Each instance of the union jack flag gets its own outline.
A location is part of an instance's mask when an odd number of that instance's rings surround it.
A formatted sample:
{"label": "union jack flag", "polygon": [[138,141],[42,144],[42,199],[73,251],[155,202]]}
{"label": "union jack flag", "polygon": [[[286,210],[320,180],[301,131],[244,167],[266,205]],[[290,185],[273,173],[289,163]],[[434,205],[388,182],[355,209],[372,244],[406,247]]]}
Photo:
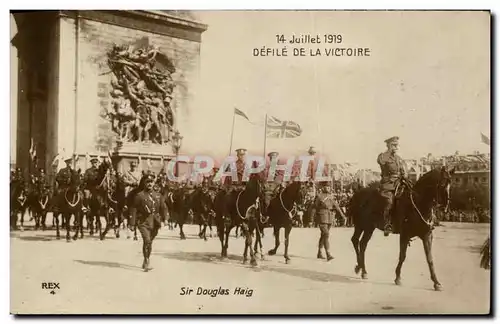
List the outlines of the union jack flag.
{"label": "union jack flag", "polygon": [[271,138],[294,138],[300,136],[302,132],[300,125],[295,122],[291,121],[284,121],[270,115],[267,119],[267,132],[266,137]]}

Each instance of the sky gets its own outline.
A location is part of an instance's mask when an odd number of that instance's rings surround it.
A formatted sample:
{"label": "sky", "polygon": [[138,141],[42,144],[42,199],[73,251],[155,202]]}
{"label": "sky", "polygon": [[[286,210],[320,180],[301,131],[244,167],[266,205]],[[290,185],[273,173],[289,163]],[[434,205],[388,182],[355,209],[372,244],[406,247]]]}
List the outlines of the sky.
{"label": "sky", "polygon": [[[377,155],[386,149],[384,140],[392,136],[400,136],[400,155],[404,158],[417,158],[431,153],[435,155],[460,153],[489,152],[489,147],[479,141],[481,132],[490,135],[490,20],[487,12],[400,12],[258,11],[205,11],[195,13],[209,27],[202,35],[200,59],[200,88],[189,126],[197,130],[184,138],[183,150],[190,154],[201,152],[213,155],[228,155],[234,106],[243,111],[254,121],[262,121],[266,113],[285,120],[293,120],[301,125],[303,132],[300,137],[293,139],[267,139],[265,152],[276,151],[283,155],[304,154],[312,144],[333,163],[353,162],[362,167],[377,168],[376,161]],[[371,57],[293,57],[254,57],[253,49],[263,47],[282,48],[276,41],[276,34],[283,34],[287,39],[293,34],[340,34],[344,38],[342,44],[304,44],[305,48],[355,47],[370,48]],[[262,154],[264,150],[264,129],[236,116],[232,149],[244,147],[254,154]]]}
{"label": "sky", "polygon": [[[236,116],[232,144],[231,135],[234,107],[244,111],[254,123],[262,123],[266,114],[299,123],[304,132],[300,137],[292,139],[267,139],[265,152],[277,151],[282,155],[303,155],[312,145],[332,163],[354,162],[360,167],[377,168],[376,158],[385,148],[384,140],[393,136],[400,136],[400,156],[407,158],[456,153],[489,152],[489,147],[480,142],[480,133],[490,135],[490,19],[486,12],[417,12],[269,11],[202,11],[195,14],[209,28],[202,34],[199,79],[195,102],[191,109],[181,151],[188,154],[206,154],[216,157],[223,157],[238,148],[247,148],[250,154],[264,154],[264,129]],[[310,48],[353,47],[370,48],[370,57],[292,56],[292,45],[288,44],[289,57],[255,57],[252,50],[263,47],[282,48],[275,40],[280,33],[287,39],[293,34],[323,35],[328,34],[342,34],[343,44],[305,44],[306,52]],[[15,105],[11,105],[11,126],[16,124]],[[11,143],[15,143],[15,127],[11,127]],[[16,72],[11,74],[11,84],[16,85]],[[12,60],[11,71],[17,71],[16,60]],[[11,35],[17,31],[11,19]],[[11,57],[16,58],[16,50],[11,46]],[[16,97],[16,87],[11,87],[12,98]],[[11,147],[11,158],[15,157],[15,147]]]}

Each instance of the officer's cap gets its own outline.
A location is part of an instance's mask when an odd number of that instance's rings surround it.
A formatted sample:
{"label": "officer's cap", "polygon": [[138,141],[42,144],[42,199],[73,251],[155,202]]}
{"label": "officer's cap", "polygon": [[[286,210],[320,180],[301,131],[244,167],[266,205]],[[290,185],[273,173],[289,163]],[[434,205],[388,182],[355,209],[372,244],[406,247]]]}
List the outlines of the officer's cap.
{"label": "officer's cap", "polygon": [[268,154],[269,158],[272,158],[277,156],[280,154],[277,152],[271,152]]}
{"label": "officer's cap", "polygon": [[92,156],[94,157],[91,157],[90,162],[95,162],[93,161],[98,162],[99,161],[97,157],[96,156]]}
{"label": "officer's cap", "polygon": [[145,180],[144,180],[145,182],[154,181],[155,179],[154,175],[152,174],[148,174],[145,176]]}
{"label": "officer's cap", "polygon": [[138,165],[137,161],[134,160],[130,162],[130,165],[137,166]]}
{"label": "officer's cap", "polygon": [[66,157],[65,159],[64,157],[64,162],[72,161],[72,157]]}
{"label": "officer's cap", "polygon": [[392,143],[398,144],[399,138],[398,136],[394,136],[385,140],[385,143],[389,145],[390,144],[394,144]]}
{"label": "officer's cap", "polygon": [[316,149],[312,146],[311,145],[308,151],[309,154],[313,154],[317,153]]}
{"label": "officer's cap", "polygon": [[237,154],[242,154],[246,153],[247,150],[243,148],[240,148],[235,150]]}

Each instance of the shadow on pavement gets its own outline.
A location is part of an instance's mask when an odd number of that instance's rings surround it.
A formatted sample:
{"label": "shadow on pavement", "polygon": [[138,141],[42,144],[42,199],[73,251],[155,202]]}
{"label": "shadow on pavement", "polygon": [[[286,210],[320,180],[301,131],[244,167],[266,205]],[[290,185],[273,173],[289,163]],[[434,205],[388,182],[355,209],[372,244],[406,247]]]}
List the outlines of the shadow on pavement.
{"label": "shadow on pavement", "polygon": [[222,260],[219,253],[187,252],[162,252],[156,253],[152,253],[158,255],[171,259],[182,261],[208,263],[222,265],[228,265],[246,267],[260,271],[265,271],[274,272],[307,279],[322,282],[358,283],[361,282],[356,278],[335,274],[322,272],[306,269],[300,269],[289,266],[274,266],[269,264],[265,264],[266,262],[259,261],[259,266],[254,268],[248,265],[242,265],[243,257],[238,255],[230,254],[226,260]]}
{"label": "shadow on pavement", "polygon": [[47,236],[16,236],[17,239],[24,241],[51,241],[56,240],[55,236],[51,237]]}
{"label": "shadow on pavement", "polygon": [[143,271],[141,267],[122,264],[116,262],[98,261],[90,261],[78,260],[74,260],[75,262],[86,265],[96,266],[112,268],[119,268],[123,269],[137,271],[135,270],[139,270]]}
{"label": "shadow on pavement", "polygon": [[[176,235],[178,236],[158,236],[154,239],[157,240],[176,240],[180,241],[180,235]],[[186,236],[186,240],[191,240],[195,239],[199,240],[201,239],[197,236],[187,235],[184,236]]]}

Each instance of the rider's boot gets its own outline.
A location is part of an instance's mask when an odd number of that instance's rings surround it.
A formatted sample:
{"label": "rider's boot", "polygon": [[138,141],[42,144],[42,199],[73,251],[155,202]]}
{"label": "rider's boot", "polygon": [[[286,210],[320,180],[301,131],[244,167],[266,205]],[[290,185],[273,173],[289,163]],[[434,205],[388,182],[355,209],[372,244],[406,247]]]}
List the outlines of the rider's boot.
{"label": "rider's boot", "polygon": [[389,235],[392,231],[391,212],[391,204],[386,204],[386,206],[384,208],[383,218],[384,222],[384,236],[389,236]]}

